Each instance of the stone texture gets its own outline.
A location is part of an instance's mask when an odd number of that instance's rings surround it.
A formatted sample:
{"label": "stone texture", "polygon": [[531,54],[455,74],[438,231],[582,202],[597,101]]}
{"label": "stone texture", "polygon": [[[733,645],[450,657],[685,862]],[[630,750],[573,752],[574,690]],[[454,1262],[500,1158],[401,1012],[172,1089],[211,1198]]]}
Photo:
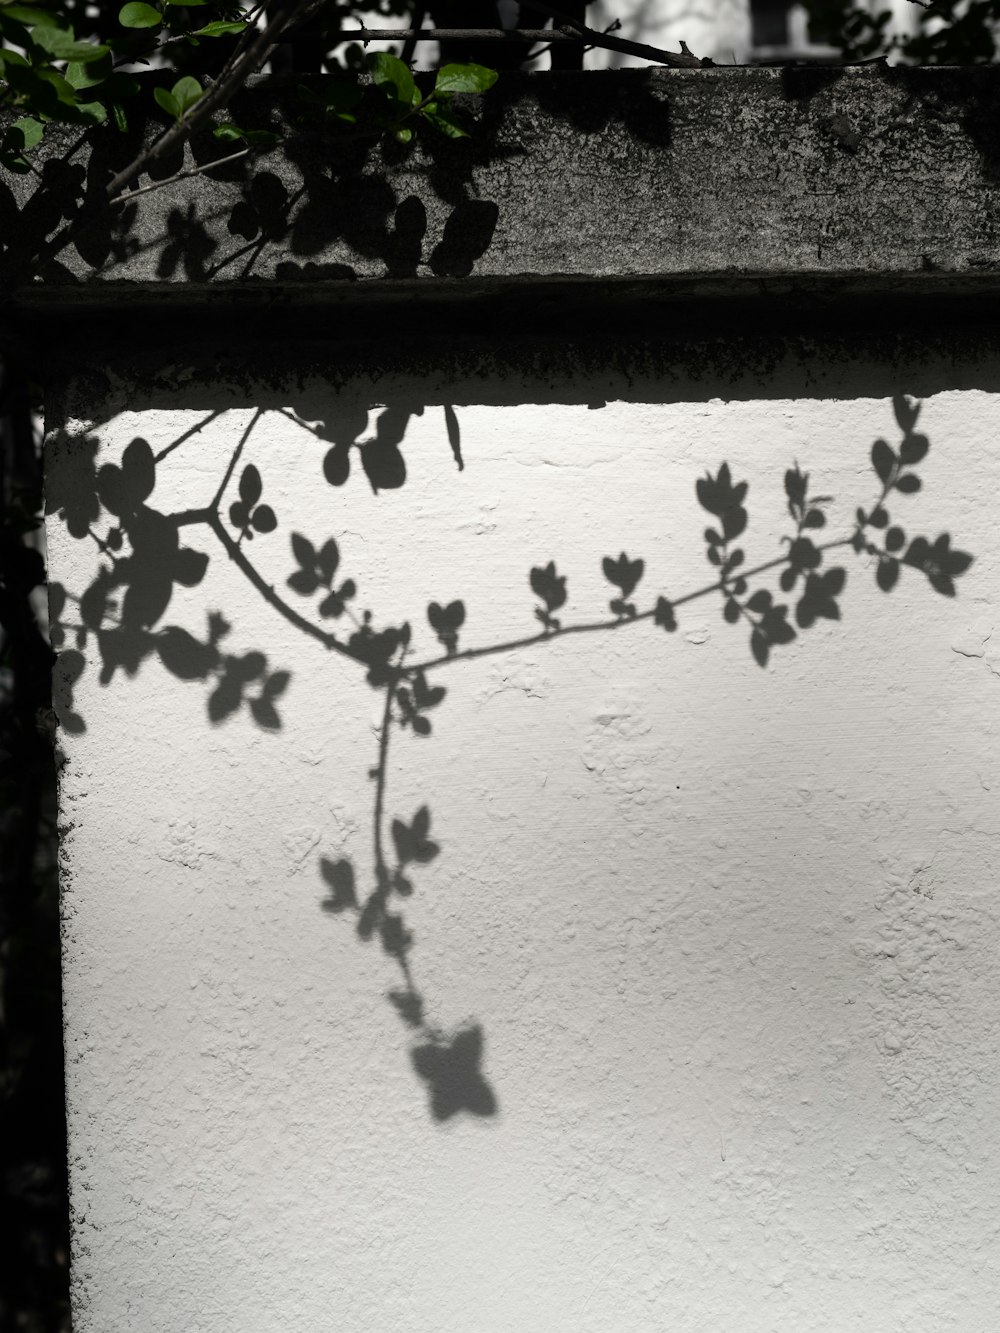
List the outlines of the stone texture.
{"label": "stone texture", "polygon": [[[167,185],[124,206],[112,228],[103,219],[43,271],[24,302],[102,301],[112,286],[144,291],[256,290],[266,283],[268,302],[285,292],[309,301],[360,286],[464,289],[455,280],[506,284],[512,279],[654,280],[693,293],[736,290],[741,283],[849,281],[862,289],[916,284],[920,290],[984,290],[1000,271],[998,208],[1000,69],[905,69],[871,65],[851,68],[666,70],[508,77],[474,108],[480,126],[470,140],[456,143],[428,136],[412,151],[297,130],[277,153]],[[235,110],[244,124],[266,124],[289,114],[289,90],[261,81]],[[189,147],[186,166],[223,153],[208,136]],[[92,159],[88,171],[96,184],[135,149],[120,144],[115,164]],[[30,206],[19,219],[22,229],[34,226]],[[27,195],[33,182],[21,178],[12,187]],[[179,159],[159,169],[169,175],[184,165]]]}

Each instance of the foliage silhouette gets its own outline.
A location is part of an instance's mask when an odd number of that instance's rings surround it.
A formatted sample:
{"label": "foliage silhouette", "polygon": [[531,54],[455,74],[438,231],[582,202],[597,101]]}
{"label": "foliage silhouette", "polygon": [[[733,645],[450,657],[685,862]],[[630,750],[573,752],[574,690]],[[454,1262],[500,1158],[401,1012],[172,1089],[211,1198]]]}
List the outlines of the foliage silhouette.
{"label": "foliage silhouette", "polygon": [[529,578],[532,591],[544,603],[544,607],[535,608],[535,617],[541,621],[546,631],[558,631],[562,623],[551,614],[559,609],[567,602],[567,577],[557,575],[555,563],[550,561],[545,567],[532,567]]}
{"label": "foliage silhouette", "polygon": [[412,1049],[411,1058],[415,1071],[429,1086],[432,1116],[442,1122],[463,1109],[478,1116],[493,1116],[497,1110],[497,1101],[492,1088],[480,1071],[483,1043],[482,1029],[477,1025],[458,1030],[451,1039],[434,1039]]}
{"label": "foliage silhouette", "polygon": [[813,40],[834,45],[848,62],[899,53],[908,64],[965,65],[995,61],[997,54],[997,21],[1000,16],[1000,4],[995,0],[912,0],[916,7],[916,30],[905,33],[890,34],[894,16],[890,8],[866,7],[851,0],[806,0]]}
{"label": "foliage silhouette", "polygon": [[[615,594],[608,603],[611,618],[566,624],[555,615],[568,601],[568,578],[552,560],[529,568],[527,580],[540,630],[526,636],[460,649],[467,618],[466,601],[429,602],[424,614],[444,653],[418,660],[410,623],[377,626],[370,607],[357,616],[350,605],[361,595],[354,576],[338,583],[342,553],[334,535],[317,540],[293,529],[289,539],[290,570],[284,584],[296,598],[308,598],[319,621],[347,619],[352,627],[344,637],[324,628],[264,580],[244,548],[254,538],[274,539],[283,517],[264,502],[265,481],[254,463],[243,464],[224,523],[223,507],[262,409],[255,413],[236,446],[210,505],[169,515],[152,508],[157,467],[175,451],[176,440],[154,457],[147,441],[137,437],[125,449],[121,464],[97,468],[93,437],[83,436],[80,456],[71,453],[73,486],[51,492],[51,508],[75,538],[93,540],[100,560],[96,575],[78,597],[55,583],[49,589],[54,646],[61,647],[57,672],[61,720],[67,732],[81,731],[86,722],[73,707],[73,693],[94,644],[101,661],[100,684],[109,684],[119,667],[131,676],[153,654],[178,679],[206,684],[209,722],[218,726],[245,703],[258,727],[280,729],[278,703],[292,680],[288,670],[271,671],[262,652],[226,653],[220,645],[231,629],[220,611],[209,612],[205,639],[163,622],[177,584],[194,587],[204,577],[210,555],[180,543],[180,531],[200,528],[217,542],[269,605],[295,628],[356,665],[383,700],[376,761],[369,774],[374,783],[371,884],[350,860],[334,851],[318,860],[326,913],[354,917],[357,934],[365,942],[377,940],[401,976],[388,998],[412,1037],[412,1067],[427,1087],[432,1117],[442,1121],[462,1111],[485,1117],[497,1111],[497,1099],[482,1070],[484,1035],[475,1023],[450,1031],[433,1024],[411,965],[415,939],[402,911],[420,869],[438,857],[430,806],[388,816],[386,806],[392,733],[432,734],[432,714],[447,698],[437,673],[455,664],[581,633],[621,632],[646,620],[669,633],[677,629],[679,608],[696,599],[718,595],[724,622],[745,627],[752,658],[759,666],[822,619],[839,620],[848,571],[828,561],[835,550],[874,560],[877,586],[889,593],[905,565],[924,574],[933,590],[949,598],[973,557],[952,547],[950,534],[908,537],[886,508],[894,493],[904,498],[921,488],[917,468],[929,450],[927,437],[915,430],[921,406],[898,395],[892,404],[902,437],[897,449],[879,437],[870,450],[877,491],[872,505],[858,508],[850,531],[819,543],[832,497],[813,493],[809,475],[795,463],[784,475],[785,504],[792,526],[779,555],[750,567],[742,541],[748,526],[748,483],[735,479],[727,462],[695,482],[696,499],[712,519],[703,536],[712,581],[679,597],[657,593],[644,608],[634,599],[645,575],[645,561],[624,551],[601,558],[600,568]],[[313,428],[288,407],[281,411],[332,445],[322,464],[323,475],[340,487],[349,479],[349,451],[357,448],[375,493],[405,476],[400,449],[407,423],[423,406],[409,402],[382,411],[372,441],[360,441],[368,415],[348,413]],[[446,408],[443,431],[451,448],[458,429],[453,409]],[[784,602],[762,579],[775,571]],[[53,447],[60,453],[72,443],[58,439]],[[372,449],[379,463],[364,463]]]}
{"label": "foliage silhouette", "polygon": [[456,600],[443,607],[437,602],[430,603],[427,609],[428,622],[435,631],[439,641],[452,656],[457,650],[459,632],[465,620],[465,604],[460,600]]}
{"label": "foliage silhouette", "polygon": [[[24,536],[35,528],[41,501],[41,474],[25,383],[0,375],[0,464],[3,474],[0,538],[0,1232],[5,1238],[0,1265],[0,1326],[24,1328],[27,1333],[63,1333],[68,1321],[67,1279],[69,1244],[63,1079],[63,1042],[60,963],[59,892],[56,859],[57,809],[51,739],[54,728],[50,685],[53,653],[39,625],[32,601],[45,576],[40,552],[25,543]],[[81,674],[86,666],[81,654],[67,650],[66,675]],[[67,713],[67,731],[82,725],[82,717]]]}

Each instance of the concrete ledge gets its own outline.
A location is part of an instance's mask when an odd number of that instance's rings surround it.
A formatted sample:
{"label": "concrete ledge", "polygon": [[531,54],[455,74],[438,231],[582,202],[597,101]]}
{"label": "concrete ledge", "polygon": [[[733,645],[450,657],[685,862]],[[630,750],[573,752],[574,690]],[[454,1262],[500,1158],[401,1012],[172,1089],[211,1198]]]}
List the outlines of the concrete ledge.
{"label": "concrete ledge", "polygon": [[[418,301],[435,289],[452,302],[524,279],[626,286],[633,294],[648,282],[673,299],[782,293],[791,299],[839,298],[846,294],[984,296],[1000,284],[1000,68],[909,69],[868,66],[850,68],[667,70],[506,77],[480,108],[480,131],[470,141],[425,141],[411,152],[297,130],[278,153],[168,185],[100,219],[39,273],[17,302],[25,309],[164,298],[167,293],[302,305],[357,298],[364,289]],[[6,263],[16,263],[19,244],[53,222],[31,198],[31,177],[0,186],[9,237],[15,208],[18,242],[7,242]],[[289,117],[289,89],[263,80],[246,92],[237,115],[250,126]],[[95,189],[136,147],[120,140],[112,161],[106,139],[87,164],[68,168]],[[188,149],[198,163],[223,154],[220,145],[204,137]],[[71,138],[68,129],[53,136],[48,150],[54,162]],[[179,161],[163,165],[164,177],[178,171]]]}

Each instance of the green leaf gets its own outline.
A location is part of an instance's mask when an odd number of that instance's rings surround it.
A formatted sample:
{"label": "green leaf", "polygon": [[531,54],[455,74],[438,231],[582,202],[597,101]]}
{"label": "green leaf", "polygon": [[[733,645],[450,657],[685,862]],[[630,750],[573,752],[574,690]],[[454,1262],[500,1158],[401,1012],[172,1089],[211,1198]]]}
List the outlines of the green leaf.
{"label": "green leaf", "polygon": [[[63,76],[53,69],[44,68],[31,71],[34,77],[48,88],[57,101],[66,107],[76,110],[76,101],[75,90]],[[49,107],[44,110],[49,114]]]}
{"label": "green leaf", "polygon": [[95,124],[104,124],[107,119],[107,110],[101,102],[95,101],[89,101],[78,105],[81,120]]}
{"label": "green leaf", "polygon": [[33,149],[42,139],[44,132],[44,124],[31,117],[23,117],[13,122],[11,129],[19,130],[23,138],[22,149]]}
{"label": "green leaf", "polygon": [[428,122],[441,132],[452,138],[469,137],[466,131],[453,117],[448,111],[444,111],[438,103],[432,102],[423,107],[420,113]]}
{"label": "green leaf", "polygon": [[68,63],[64,72],[67,80],[75,89],[84,89],[94,87],[104,82],[112,70],[110,54],[107,59],[99,62],[83,62],[75,61]]}
{"label": "green leaf", "polygon": [[154,90],[154,98],[160,107],[169,115],[175,119],[180,119],[182,114],[180,106],[171,93],[163,88],[159,87]]}
{"label": "green leaf", "polygon": [[96,118],[79,105],[74,89],[58,71],[46,65],[33,68],[11,65],[4,72],[10,86],[18,95],[20,103],[38,117],[78,124]]}
{"label": "green leaf", "polygon": [[9,126],[0,143],[0,165],[17,174],[25,174],[31,170],[31,163],[24,155],[24,151],[36,147],[44,134],[44,124],[29,116],[17,120]]}
{"label": "green leaf", "polygon": [[399,143],[403,144],[407,144],[411,142],[414,136],[412,128],[407,126],[397,127],[394,132],[394,136]]}
{"label": "green leaf", "polygon": [[117,102],[111,102],[109,108],[116,128],[122,133],[128,132],[128,119],[125,109]]}
{"label": "green leaf", "polygon": [[498,72],[474,63],[466,64],[448,64],[440,67],[435,81],[434,92],[438,94],[449,93],[482,93],[494,86],[498,79]]}
{"label": "green leaf", "polygon": [[396,99],[406,107],[416,106],[421,100],[421,96],[408,66],[397,57],[387,52],[379,52],[369,56],[367,61],[374,83],[381,87],[390,87],[395,90]]}
{"label": "green leaf", "polygon": [[203,91],[197,80],[191,76],[184,76],[175,83],[171,91],[173,97],[176,101],[180,108],[180,114],[184,114],[201,98]]}
{"label": "green leaf", "polygon": [[216,37],[224,35],[241,33],[248,27],[247,23],[243,21],[224,21],[220,20],[211,22],[203,27],[190,33],[190,36]]}
{"label": "green leaf", "polygon": [[93,63],[103,60],[110,55],[110,47],[104,44],[97,44],[85,42],[74,42],[71,48],[66,48],[58,54],[58,58],[72,61],[78,63]]}
{"label": "green leaf", "polygon": [[4,49],[0,49],[0,71],[3,71],[4,67],[8,65],[15,67],[29,68],[29,62],[20,54],[12,50]]}
{"label": "green leaf", "polygon": [[273,131],[265,130],[244,130],[230,122],[224,122],[213,129],[213,136],[222,142],[231,143],[243,141],[252,146],[265,151],[273,148],[281,141],[281,135]]}
{"label": "green leaf", "polygon": [[262,150],[271,150],[281,141],[281,135],[273,131],[263,130],[247,130],[243,135],[248,144]]}
{"label": "green leaf", "polygon": [[162,16],[159,11],[145,3],[135,2],[126,4],[119,12],[119,23],[124,27],[135,29],[148,29],[162,25]]}
{"label": "green leaf", "polygon": [[3,6],[2,13],[3,17],[9,18],[29,26],[47,27],[59,27],[59,16],[46,9],[32,6],[12,5]]}
{"label": "green leaf", "polygon": [[86,63],[100,59],[109,53],[109,47],[102,44],[76,41],[72,29],[43,26],[37,26],[32,31],[32,42],[50,55],[54,59]]}

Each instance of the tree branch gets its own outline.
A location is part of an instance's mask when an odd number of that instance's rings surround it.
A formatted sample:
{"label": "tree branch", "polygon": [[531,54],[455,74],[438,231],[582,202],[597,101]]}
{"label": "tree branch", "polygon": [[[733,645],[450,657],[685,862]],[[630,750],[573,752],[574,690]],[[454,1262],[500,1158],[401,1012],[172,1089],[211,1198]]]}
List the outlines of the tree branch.
{"label": "tree branch", "polygon": [[223,546],[229,556],[268,603],[291,624],[327,649],[368,667],[370,663],[342,643],[334,634],[324,631],[302,616],[277,593],[272,585],[268,584],[247,557],[238,543],[228,533],[217,510],[212,510],[207,520],[209,526]]}
{"label": "tree branch", "polygon": [[715,63],[708,58],[699,59],[690,52],[685,42],[680,42],[681,52],[676,54],[593,29],[574,16],[542,0],[521,0],[525,7],[547,15],[567,29],[590,42],[592,46],[634,55],[658,63],[664,63],[673,67],[710,67]]}
{"label": "tree branch", "polygon": [[264,409],[258,407],[243,433],[230,459],[219,487],[209,507],[213,512],[217,511],[244,447],[250,435],[260,419],[264,414]]}
{"label": "tree branch", "polygon": [[575,34],[547,28],[535,29],[524,28],[510,29],[488,28],[374,28],[367,26],[340,30],[327,35],[331,45],[351,41],[358,41],[365,47],[372,41],[424,42],[429,41],[481,41],[529,44],[554,41],[578,44],[582,39]]}
{"label": "tree branch", "polygon": [[394,672],[385,686],[385,700],[381,728],[379,734],[379,748],[376,772],[376,789],[374,807],[374,855],[376,883],[380,888],[385,877],[386,867],[382,837],[389,743],[392,721],[392,704],[394,692],[398,683],[398,677]]}
{"label": "tree branch", "polygon": [[331,45],[347,42],[359,42],[366,47],[372,40],[414,42],[460,40],[526,44],[579,44],[585,41],[592,47],[607,49],[637,56],[655,63],[678,68],[698,68],[711,66],[714,62],[694,56],[682,41],[679,54],[601,32],[581,24],[571,32],[558,28],[527,29],[369,28],[343,29],[328,36]]}
{"label": "tree branch", "polygon": [[323,0],[292,0],[288,5],[277,10],[264,30],[241,50],[242,42],[255,30],[247,29],[233,55],[216,80],[212,83],[184,117],[166,129],[160,137],[111,180],[106,189],[109,200],[113,200],[153,162],[187,140],[193,131],[215,110],[226,103],[243,85],[251,73],[266,61],[285,30],[309,17],[319,7]]}
{"label": "tree branch", "polygon": [[[556,640],[569,635],[617,630],[654,617],[657,611],[655,607],[632,616],[570,625],[505,642],[443,655],[403,668],[403,674],[410,675],[464,660],[472,660]],[[725,580],[719,580],[677,598],[669,599],[671,607],[675,608],[723,589],[734,580],[729,575]],[[747,579],[791,563],[789,555],[782,555],[742,572],[740,577]],[[832,539],[816,548],[824,552],[851,544],[851,537]]]}
{"label": "tree branch", "polygon": [[200,422],[196,425],[183,432],[154,456],[154,463],[159,463],[177,448],[200,431],[223,413],[225,409],[220,408],[212,411]]}

